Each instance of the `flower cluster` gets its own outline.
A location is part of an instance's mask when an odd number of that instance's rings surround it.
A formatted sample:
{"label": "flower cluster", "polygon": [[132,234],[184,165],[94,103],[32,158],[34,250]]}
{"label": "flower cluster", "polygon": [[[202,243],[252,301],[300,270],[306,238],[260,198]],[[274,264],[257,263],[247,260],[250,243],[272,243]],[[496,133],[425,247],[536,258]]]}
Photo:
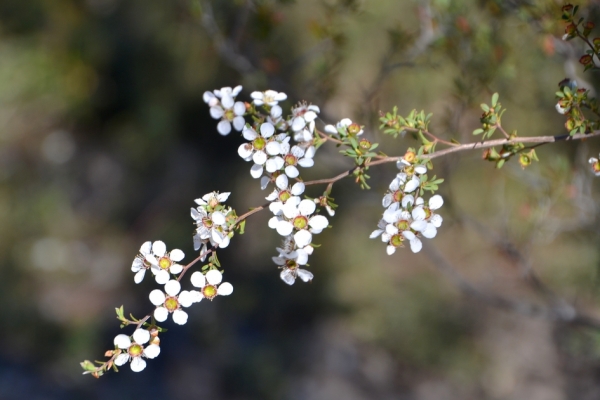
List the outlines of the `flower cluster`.
{"label": "flower cluster", "polygon": [[168,282],[172,275],[177,275],[182,271],[183,267],[176,263],[184,259],[184,254],[181,250],[177,249],[167,252],[165,243],[161,241],[156,241],[153,243],[147,240],[141,247],[138,254],[134,259],[131,269],[135,274],[134,281],[139,284],[144,278],[146,270],[150,270],[154,274],[156,282],[160,284],[164,284]]}
{"label": "flower cluster", "polygon": [[421,236],[430,239],[436,236],[437,232],[443,221],[442,217],[434,212],[444,204],[441,195],[433,195],[426,204],[422,196],[423,191],[423,183],[426,179],[427,166],[423,164],[416,164],[416,156],[410,149],[404,157],[396,163],[400,171],[389,185],[389,189],[383,198],[382,204],[386,209],[378,225],[378,229],[371,233],[370,238],[376,238],[380,236],[382,241],[387,244],[387,254],[392,255],[398,247],[404,247],[404,242],[408,241],[413,252],[417,254],[422,248]]}

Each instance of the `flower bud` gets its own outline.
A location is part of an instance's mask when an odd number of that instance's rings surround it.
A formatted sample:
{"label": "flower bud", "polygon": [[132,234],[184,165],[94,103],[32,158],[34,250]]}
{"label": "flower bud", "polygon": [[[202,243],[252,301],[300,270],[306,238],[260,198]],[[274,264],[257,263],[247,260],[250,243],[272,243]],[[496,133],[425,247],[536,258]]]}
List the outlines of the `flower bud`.
{"label": "flower bud", "polygon": [[592,63],[592,56],[588,54],[584,55],[579,59],[579,61],[580,63],[587,66],[587,65]]}

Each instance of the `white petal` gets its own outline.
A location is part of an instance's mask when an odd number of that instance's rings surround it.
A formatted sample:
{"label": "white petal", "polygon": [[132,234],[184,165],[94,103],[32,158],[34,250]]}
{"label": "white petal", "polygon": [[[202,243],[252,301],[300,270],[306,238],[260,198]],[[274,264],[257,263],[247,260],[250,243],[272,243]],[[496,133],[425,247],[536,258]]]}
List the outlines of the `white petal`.
{"label": "white petal", "polygon": [[410,193],[412,192],[419,187],[420,183],[419,179],[413,176],[413,178],[408,182],[407,182],[405,187],[404,190],[406,193]]}
{"label": "white petal", "polygon": [[166,283],[164,288],[166,293],[171,296],[176,296],[179,292],[181,289],[181,285],[179,281],[175,280],[171,280]]}
{"label": "white petal", "polygon": [[224,192],[216,195],[217,199],[220,203],[225,202],[228,198],[230,196],[231,192]]}
{"label": "white petal", "polygon": [[321,215],[316,215],[309,220],[309,224],[312,228],[317,230],[321,230],[325,229],[328,225],[328,221],[326,217]]}
{"label": "white petal", "polygon": [[413,219],[418,220],[424,220],[426,216],[426,214],[423,208],[424,207],[417,207],[413,209],[412,214]]}
{"label": "white petal", "polygon": [[263,165],[267,160],[267,154],[263,151],[256,151],[253,155],[253,161],[256,163],[254,164]]}
{"label": "white petal", "polygon": [[431,224],[432,224],[437,228],[438,228],[442,225],[443,219],[439,214],[434,214],[430,219]]}
{"label": "white petal", "polygon": [[390,245],[386,247],[386,253],[389,255],[391,255],[395,253],[396,249],[394,246]]}
{"label": "white petal", "polygon": [[277,155],[281,153],[281,146],[279,142],[275,141],[272,141],[268,143],[267,142],[266,149],[267,154],[272,155]]}
{"label": "white petal", "polygon": [[246,112],[246,108],[244,103],[240,101],[239,101],[235,103],[233,109],[236,116],[241,116]]}
{"label": "white petal", "polygon": [[274,229],[276,229],[280,221],[280,220],[277,216],[273,216],[275,217],[270,218],[268,222],[268,224],[269,228]]}
{"label": "white petal", "polygon": [[382,205],[385,209],[386,208],[391,205],[393,198],[393,196],[389,193],[385,195],[382,200]]}
{"label": "white petal", "polygon": [[197,271],[192,274],[190,279],[193,286],[201,288],[205,286],[206,284],[206,280],[204,276],[201,271]]}
{"label": "white petal", "polygon": [[279,221],[277,224],[276,229],[278,233],[282,236],[287,236],[291,234],[293,230],[293,226],[290,222],[286,221]]}
{"label": "white petal", "polygon": [[259,100],[263,98],[264,94],[263,93],[258,91],[255,91],[250,94],[251,98],[255,99],[259,99]]}
{"label": "white petal", "polygon": [[231,109],[234,105],[234,99],[232,95],[228,93],[226,94],[222,93],[224,92],[222,91],[221,103],[225,109]]}
{"label": "white petal", "polygon": [[410,231],[403,231],[402,234],[406,239],[410,240],[414,240],[416,237],[414,233]]}
{"label": "white petal", "polygon": [[251,168],[250,173],[253,178],[257,179],[261,177],[263,172],[263,168],[262,165],[254,164]]}
{"label": "white petal", "polygon": [[315,212],[316,208],[316,203],[315,205],[314,201],[307,199],[303,199],[298,206],[298,211],[299,211],[301,215],[307,216],[311,215]]}
{"label": "white petal", "polygon": [[372,238],[377,238],[379,236],[383,233],[383,230],[375,230],[370,234],[369,238],[374,239]]}
{"label": "white petal", "polygon": [[263,176],[262,178],[261,176],[261,190],[267,189],[266,188],[270,180],[267,176]]}
{"label": "white petal", "polygon": [[302,281],[307,282],[312,281],[312,280],[314,277],[314,275],[310,272],[306,270],[302,269],[298,268],[300,269],[297,269],[297,274],[298,276]]}
{"label": "white petal", "polygon": [[405,195],[402,199],[402,207],[404,208],[408,207],[409,204],[414,204],[414,196],[410,195]]}
{"label": "white petal", "polygon": [[208,283],[212,285],[216,285],[220,283],[222,280],[222,274],[220,271],[216,270],[211,270],[207,272],[205,277]]}
{"label": "white petal", "polygon": [[145,255],[150,253],[151,251],[152,245],[150,241],[148,241],[144,243],[143,244],[140,248],[140,253],[145,256]]}
{"label": "white petal", "polygon": [[133,338],[135,342],[139,344],[143,344],[149,341],[150,337],[150,333],[145,329],[136,329],[136,330],[133,334]]}
{"label": "white petal", "polygon": [[130,337],[124,334],[118,334],[114,339],[114,345],[119,348],[122,349],[127,349],[131,344],[131,342]]}
{"label": "white petal", "polygon": [[418,238],[414,238],[416,239],[410,240],[410,247],[413,253],[418,253],[422,248],[422,243]]}
{"label": "white petal", "polygon": [[170,252],[169,257],[171,260],[176,262],[181,261],[184,257],[184,253],[179,249],[174,249]]}
{"label": "white petal", "polygon": [[424,165],[416,165],[414,168],[415,173],[419,174],[420,175],[425,174],[427,171],[427,167]]}
{"label": "white petal", "polygon": [[167,318],[169,313],[167,309],[164,307],[157,307],[154,312],[154,318],[159,322],[164,322]]}
{"label": "white petal", "polygon": [[280,175],[276,178],[275,182],[276,186],[280,189],[283,190],[287,189],[288,185],[288,177],[285,175]]}
{"label": "white petal", "polygon": [[303,116],[305,121],[308,122],[314,121],[317,117],[317,115],[316,113],[312,111],[307,111]]}
{"label": "white petal", "polygon": [[412,222],[410,225],[411,228],[419,232],[420,232],[424,231],[427,227],[427,222],[423,220],[419,220]]}
{"label": "white petal", "polygon": [[149,298],[152,304],[156,305],[157,306],[164,304],[166,298],[165,293],[158,289],[155,289],[150,293]]}
{"label": "white petal", "polygon": [[155,344],[151,344],[145,348],[143,353],[145,357],[152,359],[156,357],[160,354],[160,346]]}
{"label": "white petal", "polygon": [[443,198],[439,195],[435,195],[431,197],[429,201],[429,207],[431,210],[435,210],[440,208],[443,204]]}
{"label": "white petal", "polygon": [[303,247],[310,244],[312,240],[312,234],[308,231],[303,229],[303,230],[298,231],[294,236],[294,240],[298,246]]}
{"label": "white petal", "polygon": [[224,282],[218,287],[217,292],[218,295],[226,296],[231,294],[233,291],[233,287],[230,283],[226,282]]}
{"label": "white petal", "polygon": [[265,122],[260,126],[260,130],[261,134],[264,138],[268,138],[272,136],[275,132],[275,128],[274,127],[271,123],[267,122]]}
{"label": "white petal", "polygon": [[283,203],[282,203],[279,201],[275,202],[272,202],[269,206],[270,211],[275,215],[279,215],[282,213]]}
{"label": "white petal", "polygon": [[155,256],[160,257],[164,256],[166,252],[166,246],[164,242],[160,241],[155,241],[152,246],[152,251]]}
{"label": "white petal", "polygon": [[291,127],[294,132],[300,131],[301,130],[305,128],[306,122],[303,117],[295,117],[292,122],[292,126]]}
{"label": "white petal", "polygon": [[285,283],[289,285],[293,285],[295,281],[295,278],[293,274],[289,269],[285,268],[285,270],[284,268],[280,274],[280,277]]}
{"label": "white petal", "polygon": [[398,228],[392,224],[388,224],[386,227],[385,231],[388,235],[392,236],[398,233]]}
{"label": "white petal", "polygon": [[[291,194],[295,196],[299,196],[300,195],[304,192],[305,188],[305,184],[302,182],[298,182],[294,184],[291,189]],[[284,176],[286,175],[282,175],[280,176]]]}
{"label": "white petal", "polygon": [[192,305],[193,303],[193,298],[192,294],[188,291],[184,290],[179,294],[178,299],[179,304],[183,307],[188,307]]}
{"label": "white petal", "polygon": [[126,353],[119,354],[114,361],[114,364],[118,366],[122,366],[123,365],[129,361],[129,355],[126,351]]}
{"label": "white petal", "polygon": [[228,235],[224,235],[222,240],[219,244],[219,248],[226,248],[230,243],[230,239]]}
{"label": "white petal", "polygon": [[422,235],[427,238],[429,239],[434,238],[437,234],[437,230],[434,225],[429,223],[423,231],[421,231]]}
{"label": "white petal", "polygon": [[339,134],[335,126],[329,124],[324,127],[324,131],[331,134]]}
{"label": "white petal", "polygon": [[306,265],[306,264],[308,260],[308,252],[302,249],[298,249],[300,250],[297,250],[297,255],[296,262],[300,265]]}
{"label": "white petal", "polygon": [[237,86],[233,88],[232,92],[231,92],[233,97],[235,97],[240,93],[243,88],[243,86],[241,85],[237,85]]}
{"label": "white petal", "polygon": [[145,275],[146,270],[144,269],[142,269],[135,274],[134,278],[134,282],[137,284],[141,283]]}
{"label": "white petal", "polygon": [[282,157],[277,156],[277,157],[270,158],[266,163],[266,170],[271,173],[281,170],[285,163]]}
{"label": "white petal", "polygon": [[217,125],[217,130],[220,134],[224,136],[228,135],[231,131],[231,124],[230,122],[226,120],[221,120]]}
{"label": "white petal", "polygon": [[158,284],[166,284],[170,279],[170,275],[168,271],[162,269],[158,271],[155,276],[155,279]]}
{"label": "white petal", "polygon": [[233,126],[236,131],[242,131],[245,125],[245,120],[243,116],[236,116],[233,120]]}
{"label": "white petal", "polygon": [[226,219],[223,213],[219,211],[216,211],[211,214],[211,220],[217,225],[224,225],[226,221]]}
{"label": "white petal", "polygon": [[277,119],[282,116],[282,109],[280,106],[276,105],[274,106],[273,106],[270,113],[272,118]]}
{"label": "white petal", "polygon": [[291,165],[285,168],[285,174],[291,178],[295,178],[299,175],[299,171],[298,170],[295,166]]}
{"label": "white petal", "polygon": [[250,128],[248,128],[243,130],[242,134],[245,139],[249,141],[252,141],[258,137],[258,135],[254,129]]}
{"label": "white petal", "polygon": [[178,274],[183,270],[183,266],[179,264],[173,264],[169,269],[169,271],[173,274]]}
{"label": "white petal", "polygon": [[184,325],[187,321],[188,319],[188,315],[185,311],[181,310],[175,310],[173,313],[173,321],[178,324],[180,325]]}
{"label": "white petal", "polygon": [[253,152],[253,148],[251,144],[250,143],[246,143],[241,145],[238,147],[238,153],[241,158],[245,160],[246,160],[252,156]]}
{"label": "white petal", "polygon": [[314,164],[314,160],[310,158],[303,158],[298,161],[298,165],[303,166],[301,167],[307,168],[312,167]]}
{"label": "white petal", "polygon": [[222,107],[218,106],[215,106],[210,108],[210,114],[213,119],[221,119],[224,114],[224,111]]}

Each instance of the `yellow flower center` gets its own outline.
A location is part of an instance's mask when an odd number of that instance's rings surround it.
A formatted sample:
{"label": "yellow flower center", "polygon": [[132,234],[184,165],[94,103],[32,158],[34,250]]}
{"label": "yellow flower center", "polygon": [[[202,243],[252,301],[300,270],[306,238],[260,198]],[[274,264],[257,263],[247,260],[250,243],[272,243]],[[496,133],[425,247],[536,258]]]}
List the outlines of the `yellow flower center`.
{"label": "yellow flower center", "polygon": [[167,297],[164,304],[165,308],[170,312],[172,312],[178,309],[179,305],[178,301],[176,297]]}
{"label": "yellow flower center", "polygon": [[204,297],[210,300],[212,300],[217,294],[217,287],[213,285],[207,285],[202,288],[202,293]]}
{"label": "yellow flower center", "polygon": [[129,347],[128,352],[131,357],[135,357],[140,356],[143,352],[143,348],[141,345],[137,344],[134,344]]}
{"label": "yellow flower center", "polygon": [[303,216],[298,216],[294,218],[293,222],[293,226],[297,229],[303,229],[307,226],[308,222],[307,218]]}
{"label": "yellow flower center", "polygon": [[161,257],[158,263],[158,264],[160,268],[165,270],[169,268],[172,264],[172,261],[167,257]]}
{"label": "yellow flower center", "polygon": [[393,235],[389,243],[395,247],[397,247],[401,246],[404,239],[402,235],[398,234],[394,235]]}

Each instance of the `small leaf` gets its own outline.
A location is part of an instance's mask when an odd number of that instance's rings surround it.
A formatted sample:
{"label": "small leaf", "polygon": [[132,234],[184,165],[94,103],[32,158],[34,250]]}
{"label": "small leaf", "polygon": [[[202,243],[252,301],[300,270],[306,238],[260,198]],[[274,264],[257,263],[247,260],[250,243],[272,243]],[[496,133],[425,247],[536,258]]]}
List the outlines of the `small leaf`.
{"label": "small leaf", "polygon": [[492,99],[492,107],[495,107],[497,103],[498,99],[499,96],[497,92],[493,94]]}

